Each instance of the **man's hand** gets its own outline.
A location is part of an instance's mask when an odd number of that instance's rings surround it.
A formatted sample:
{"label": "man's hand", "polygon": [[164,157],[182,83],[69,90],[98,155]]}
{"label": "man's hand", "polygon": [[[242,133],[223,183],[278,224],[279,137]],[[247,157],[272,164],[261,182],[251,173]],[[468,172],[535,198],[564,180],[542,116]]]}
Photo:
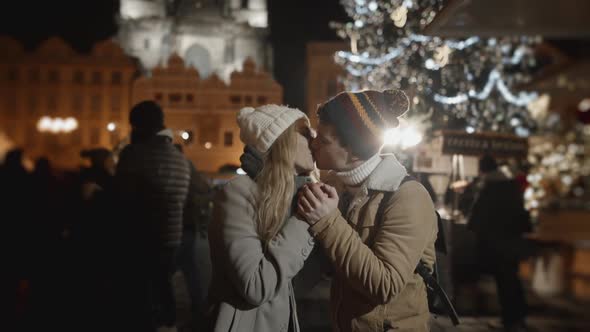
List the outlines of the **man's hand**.
{"label": "man's hand", "polygon": [[339,199],[335,188],[322,183],[310,183],[301,188],[298,195],[297,211],[305,220],[308,224],[312,225],[333,211],[333,210],[338,208]]}

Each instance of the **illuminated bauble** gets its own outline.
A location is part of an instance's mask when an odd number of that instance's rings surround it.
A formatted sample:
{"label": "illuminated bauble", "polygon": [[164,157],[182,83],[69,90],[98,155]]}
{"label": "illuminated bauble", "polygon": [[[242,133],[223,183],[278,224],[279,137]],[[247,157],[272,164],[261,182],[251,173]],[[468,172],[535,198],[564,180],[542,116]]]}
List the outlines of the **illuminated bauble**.
{"label": "illuminated bauble", "polygon": [[402,5],[394,10],[391,14],[390,17],[396,27],[400,28],[404,27],[407,21],[407,17],[408,11],[407,7],[406,7]]}

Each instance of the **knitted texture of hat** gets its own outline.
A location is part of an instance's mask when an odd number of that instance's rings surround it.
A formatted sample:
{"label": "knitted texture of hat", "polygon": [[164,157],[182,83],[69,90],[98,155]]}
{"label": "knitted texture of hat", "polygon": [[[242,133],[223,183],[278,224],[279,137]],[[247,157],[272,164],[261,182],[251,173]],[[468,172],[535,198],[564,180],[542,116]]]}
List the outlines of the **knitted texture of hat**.
{"label": "knitted texture of hat", "polygon": [[375,154],[381,145],[384,131],[389,128],[396,128],[399,124],[398,118],[407,112],[409,108],[409,99],[402,90],[387,90],[383,91],[367,90],[359,92],[342,92],[326,102],[317,110],[321,122],[328,123],[335,126],[337,134],[343,144],[349,146],[358,157],[368,158]]}
{"label": "knitted texture of hat", "polygon": [[278,137],[295,122],[300,119],[304,119],[309,125],[309,120],[305,114],[297,109],[272,104],[261,106],[256,108],[248,107],[241,109],[238,115],[237,120],[240,130],[240,138],[244,144],[251,146],[261,153],[266,153]]}
{"label": "knitted texture of hat", "polygon": [[135,105],[131,110],[129,117],[129,121],[131,125],[138,129],[150,131],[158,131],[164,128],[164,114],[160,106],[156,102],[147,100],[149,101],[143,101]]}

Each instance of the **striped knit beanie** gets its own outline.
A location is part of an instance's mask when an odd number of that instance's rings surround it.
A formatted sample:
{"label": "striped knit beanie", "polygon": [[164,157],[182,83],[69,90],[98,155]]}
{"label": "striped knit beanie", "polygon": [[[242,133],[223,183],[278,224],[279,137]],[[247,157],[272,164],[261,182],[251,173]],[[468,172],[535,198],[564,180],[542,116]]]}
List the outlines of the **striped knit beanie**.
{"label": "striped knit beanie", "polygon": [[343,92],[330,99],[318,108],[318,115],[321,123],[334,125],[338,137],[343,146],[349,147],[354,155],[365,160],[377,153],[383,143],[383,134],[386,129],[398,127],[399,122],[398,118],[409,110],[409,100],[406,94],[400,90],[387,90],[383,91],[367,90],[359,92]]}

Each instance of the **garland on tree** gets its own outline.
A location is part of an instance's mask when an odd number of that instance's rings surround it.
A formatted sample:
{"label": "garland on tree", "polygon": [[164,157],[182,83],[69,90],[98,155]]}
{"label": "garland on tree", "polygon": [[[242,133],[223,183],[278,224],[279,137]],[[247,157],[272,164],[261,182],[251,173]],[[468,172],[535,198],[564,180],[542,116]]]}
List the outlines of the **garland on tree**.
{"label": "garland on tree", "polygon": [[350,41],[352,51],[341,51],[336,54],[336,61],[346,69],[345,86],[352,90],[397,88],[407,90],[413,97],[413,112],[409,117],[424,114],[428,116],[433,129],[449,128],[466,130],[470,132],[487,130],[514,133],[520,136],[528,136],[538,126],[526,107],[539,97],[535,92],[515,92],[517,87],[530,81],[532,74],[539,68],[532,48],[542,40],[538,37],[521,36],[517,37],[485,38],[474,36],[463,39],[451,39],[422,35],[421,31],[430,24],[444,5],[444,0],[340,0],[353,22],[342,24],[333,24],[340,36]]}

